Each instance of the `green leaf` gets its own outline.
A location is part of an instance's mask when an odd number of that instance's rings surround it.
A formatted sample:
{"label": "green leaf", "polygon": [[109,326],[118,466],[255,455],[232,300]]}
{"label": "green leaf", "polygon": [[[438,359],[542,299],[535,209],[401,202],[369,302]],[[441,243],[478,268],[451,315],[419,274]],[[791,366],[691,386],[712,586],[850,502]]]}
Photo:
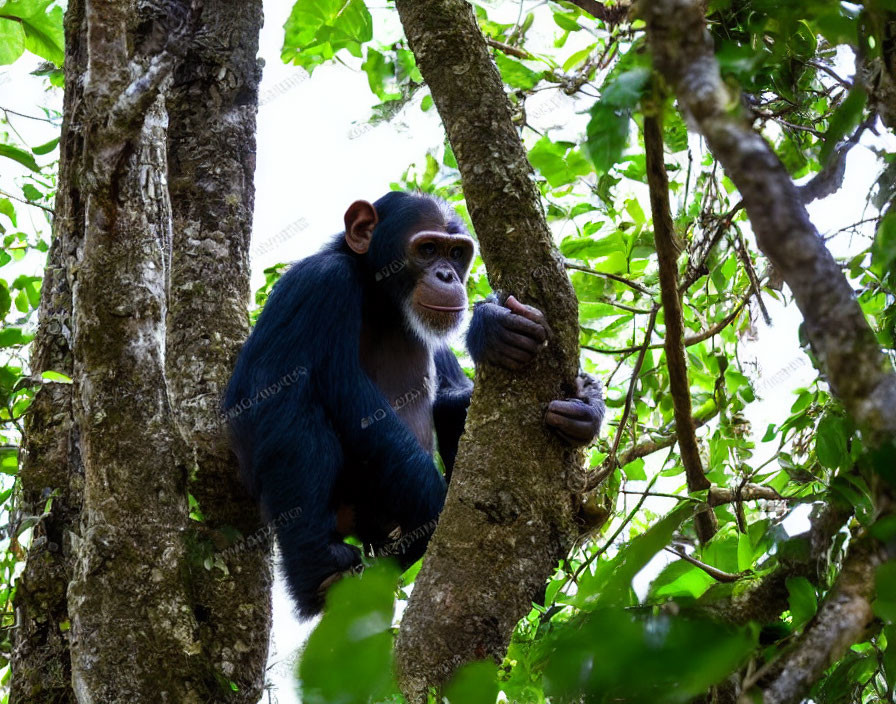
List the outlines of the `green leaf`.
{"label": "green leaf", "polygon": [[367,57],[361,68],[367,73],[369,86],[372,92],[382,101],[391,101],[401,97],[400,92],[387,92],[386,83],[394,79],[394,64],[387,61],[384,55],[370,47],[367,52]]}
{"label": "green leaf", "polygon": [[846,98],[837,109],[830,120],[829,127],[824,137],[825,141],[820,153],[819,160],[824,164],[838,142],[855,129],[861,121],[862,115],[868,96],[861,84],[857,81]]}
{"label": "green leaf", "polygon": [[887,647],[883,657],[883,664],[888,685],[891,691],[896,690],[896,626],[888,626],[883,631],[887,641]]}
{"label": "green leaf", "polygon": [[486,661],[466,664],[455,676],[445,689],[444,696],[452,704],[494,704],[498,694],[498,688],[496,668],[493,662]]}
{"label": "green leaf", "polygon": [[805,577],[791,577],[786,579],[786,585],[788,592],[788,601],[793,621],[794,630],[801,628],[809,622],[816,613],[818,606],[817,598],[814,586]]}
{"label": "green leaf", "polygon": [[40,169],[33,156],[28,152],[8,144],[0,144],[0,156],[12,159],[20,163],[33,171],[39,171]]}
{"label": "green leaf", "polygon": [[25,35],[25,49],[61,67],[64,60],[63,9],[55,5],[53,0],[8,0],[0,9],[0,16],[20,18]]}
{"label": "green leaf", "polygon": [[632,109],[636,107],[640,101],[648,84],[651,74],[651,69],[644,67],[636,67],[619,74],[603,88],[600,103],[617,108]]}
{"label": "green leaf", "polygon": [[587,572],[580,578],[579,590],[574,598],[573,603],[586,609],[611,605],[628,605],[631,582],[640,570],[661,550],[671,541],[675,531],[693,512],[693,507],[686,503],[676,507],[660,520],[621,549],[617,556],[611,560],[600,563],[594,574]]}
{"label": "green leaf", "polygon": [[27,183],[22,186],[22,190],[24,195],[27,200],[34,201],[39,200],[44,196],[41,192],[30,183]]}
{"label": "green leaf", "polygon": [[281,56],[284,62],[302,66],[311,73],[315,67],[333,58],[337,52],[344,49],[356,56],[361,57],[361,44],[368,42],[372,37],[372,19],[363,0],[298,0],[293,7],[290,16],[284,26],[285,36]]}
{"label": "green leaf", "polygon": [[7,216],[10,220],[13,226],[17,227],[16,213],[15,209],[11,201],[5,198],[0,198],[0,213]]}
{"label": "green leaf", "polygon": [[26,344],[31,341],[33,335],[26,334],[20,327],[9,326],[4,329],[0,330],[0,348],[8,347]]}
{"label": "green leaf", "polygon": [[23,23],[12,19],[0,18],[0,65],[12,64],[21,56],[25,49],[25,33]]}
{"label": "green leaf", "polygon": [[541,657],[547,661],[544,673],[545,693],[554,701],[616,702],[676,704],[688,702],[727,676],[745,660],[756,645],[758,629],[753,627],[735,628],[708,621],[671,616],[665,613],[644,617],[618,609],[603,609],[585,617],[576,627],[560,630],[545,643]]}
{"label": "green leaf", "polygon": [[843,466],[849,460],[847,448],[847,438],[846,425],[843,418],[828,414],[823,417],[818,425],[815,437],[816,456],[821,464],[829,469],[835,470]]}
{"label": "green leaf", "polygon": [[645,462],[643,458],[639,458],[622,467],[621,470],[623,474],[628,480],[635,481],[643,481],[647,479],[647,476],[645,470]]}
{"label": "green leaf", "polygon": [[0,473],[13,476],[17,475],[18,467],[18,454],[16,449],[4,449],[0,451]]}
{"label": "green leaf", "polygon": [[7,283],[4,280],[0,279],[0,321],[4,318],[11,309],[12,300]]}
{"label": "green leaf", "polygon": [[495,61],[501,73],[502,78],[505,83],[512,87],[526,91],[530,90],[538,83],[541,78],[542,73],[531,70],[520,61],[510,57],[499,51],[495,55]]}
{"label": "green leaf", "polygon": [[677,560],[666,567],[652,583],[650,589],[650,601],[656,600],[663,601],[670,598],[683,597],[699,598],[711,586],[717,583],[715,579],[699,568],[683,560]]}
{"label": "green leaf", "polygon": [[590,168],[585,160],[577,150],[569,142],[553,142],[547,137],[543,137],[533,146],[528,155],[530,162],[545,178],[553,189],[574,182],[577,178],[590,172]]}
{"label": "green leaf", "polygon": [[49,370],[41,372],[41,378],[45,381],[66,384],[71,384],[73,383],[71,378],[61,373]]}
{"label": "green leaf", "polygon": [[896,624],[896,560],[891,560],[878,567],[875,580],[876,590],[876,598],[873,605],[875,614],[891,625]]}
{"label": "green leaf", "polygon": [[47,154],[51,152],[55,149],[59,142],[59,138],[57,137],[42,145],[32,148],[32,152],[37,155],[43,155]]}
{"label": "green leaf", "polygon": [[329,589],[324,617],[311,635],[302,656],[299,668],[303,703],[322,704],[377,701],[395,692],[392,676],[391,648],[393,640],[391,630],[394,593],[398,578],[397,570],[390,561],[380,561],[356,577],[343,578]]}
{"label": "green leaf", "polygon": [[631,117],[630,111],[616,108],[598,101],[591,109],[590,114],[591,118],[586,129],[586,144],[589,155],[598,173],[605,173],[620,161],[629,139],[629,125]]}
{"label": "green leaf", "polygon": [[888,212],[880,222],[871,250],[872,254],[872,270],[882,278],[887,274],[896,281],[896,213]]}

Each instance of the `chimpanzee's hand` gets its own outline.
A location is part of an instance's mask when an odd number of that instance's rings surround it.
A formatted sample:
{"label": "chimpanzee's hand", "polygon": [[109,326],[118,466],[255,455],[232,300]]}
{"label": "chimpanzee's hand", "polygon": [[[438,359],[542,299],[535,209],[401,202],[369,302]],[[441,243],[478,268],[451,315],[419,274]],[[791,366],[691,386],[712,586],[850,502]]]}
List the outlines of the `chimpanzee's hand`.
{"label": "chimpanzee's hand", "polygon": [[474,308],[473,318],[468,335],[468,347],[472,357],[477,364],[484,362],[497,365],[512,370],[519,370],[532,361],[548,337],[548,326],[542,313],[534,307],[522,304],[514,296],[509,296],[504,305],[497,304],[497,299],[492,297]]}
{"label": "chimpanzee's hand", "polygon": [[599,432],[605,411],[605,407],[600,382],[589,375],[580,373],[577,379],[577,394],[575,398],[554,401],[549,404],[544,422],[562,438],[572,446],[589,445]]}

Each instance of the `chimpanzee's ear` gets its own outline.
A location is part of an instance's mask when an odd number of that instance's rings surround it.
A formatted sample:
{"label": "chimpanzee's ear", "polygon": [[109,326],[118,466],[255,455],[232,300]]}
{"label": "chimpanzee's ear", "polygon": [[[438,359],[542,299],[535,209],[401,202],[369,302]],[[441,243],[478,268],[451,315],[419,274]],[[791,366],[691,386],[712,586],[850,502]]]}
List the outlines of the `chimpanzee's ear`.
{"label": "chimpanzee's ear", "polygon": [[359,200],[351,204],[344,215],[345,229],[345,241],[352,250],[360,255],[368,251],[373,231],[378,221],[378,216],[374,207],[370,202]]}

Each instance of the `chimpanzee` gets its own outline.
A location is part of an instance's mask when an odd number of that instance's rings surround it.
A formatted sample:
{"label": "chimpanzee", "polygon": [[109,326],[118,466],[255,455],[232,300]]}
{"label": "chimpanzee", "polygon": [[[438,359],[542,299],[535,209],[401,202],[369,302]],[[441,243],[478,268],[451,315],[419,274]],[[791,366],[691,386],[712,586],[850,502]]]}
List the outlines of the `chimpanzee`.
{"label": "chimpanzee", "polygon": [[[443,504],[473,388],[445,340],[461,322],[467,307],[465,284],[475,247],[458,215],[443,201],[425,195],[391,192],[374,203],[355,201],[344,214],[345,230],[318,253],[295,264],[276,284],[239,358],[223,402],[233,443],[246,483],[276,528],[288,584],[302,617],[319,612],[327,585],[360,565],[359,549],[343,541],[350,535],[409,566],[422,555]],[[543,314],[509,296],[503,303],[494,296],[475,306],[467,340],[474,361],[519,369],[534,357],[548,336]],[[545,422],[569,443],[581,445],[593,440],[605,413],[599,385],[586,376],[577,398],[550,403]],[[433,431],[446,471],[446,480],[435,466]]]}

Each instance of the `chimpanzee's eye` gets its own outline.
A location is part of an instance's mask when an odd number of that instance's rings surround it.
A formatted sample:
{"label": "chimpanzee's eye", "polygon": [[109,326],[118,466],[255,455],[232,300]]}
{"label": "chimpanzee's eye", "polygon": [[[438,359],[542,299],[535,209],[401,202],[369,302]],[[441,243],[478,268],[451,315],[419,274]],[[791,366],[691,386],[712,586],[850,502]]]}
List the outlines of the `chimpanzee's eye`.
{"label": "chimpanzee's eye", "polygon": [[458,261],[463,258],[464,252],[463,248],[459,247],[453,247],[450,251],[450,257],[454,260]]}
{"label": "chimpanzee's eye", "polygon": [[434,256],[436,252],[436,245],[430,242],[425,242],[420,245],[418,249],[419,253],[425,258],[429,258]]}

